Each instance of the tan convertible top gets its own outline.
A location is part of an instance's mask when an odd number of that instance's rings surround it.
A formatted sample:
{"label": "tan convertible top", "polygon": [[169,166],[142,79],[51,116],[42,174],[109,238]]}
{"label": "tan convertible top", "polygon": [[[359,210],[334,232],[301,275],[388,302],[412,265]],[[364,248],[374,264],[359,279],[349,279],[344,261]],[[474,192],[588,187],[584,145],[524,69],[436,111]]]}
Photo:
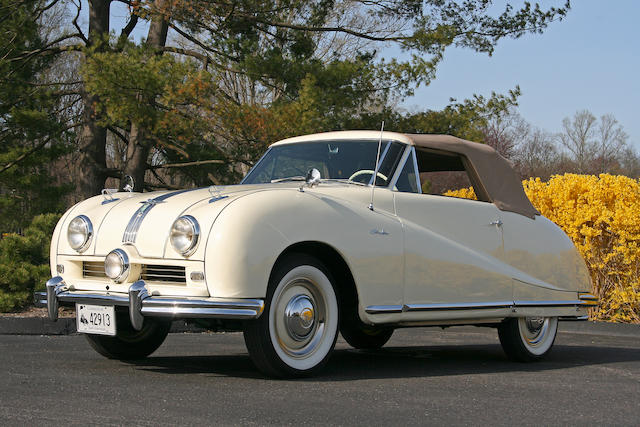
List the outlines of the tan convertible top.
{"label": "tan convertible top", "polygon": [[486,197],[496,205],[500,210],[515,212],[533,218],[540,213],[531,203],[524,191],[520,180],[516,173],[507,160],[489,145],[472,142],[448,135],[434,135],[404,134],[418,149],[423,148],[460,154],[466,158],[470,165],[469,171],[474,185],[477,192],[484,192],[485,194],[478,194],[479,198]]}
{"label": "tan convertible top", "polygon": [[[448,135],[406,134],[385,131],[382,135],[383,140],[394,140],[413,145],[420,149],[429,149],[457,154],[462,156],[479,199],[493,202],[500,210],[515,212],[531,218],[541,214],[532,205],[525,193],[519,178],[507,160],[500,155],[490,146],[483,144],[469,141]],[[370,131],[358,130],[356,131],[342,131],[321,133],[285,139],[274,144],[272,146],[285,144],[329,140],[371,139],[378,140],[381,136],[380,131]]]}

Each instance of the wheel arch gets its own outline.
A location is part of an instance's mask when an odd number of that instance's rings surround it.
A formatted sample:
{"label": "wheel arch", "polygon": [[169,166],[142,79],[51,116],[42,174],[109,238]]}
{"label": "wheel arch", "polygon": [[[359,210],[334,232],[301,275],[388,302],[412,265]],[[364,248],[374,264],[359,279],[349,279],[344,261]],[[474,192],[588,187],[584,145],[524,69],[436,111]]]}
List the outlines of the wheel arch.
{"label": "wheel arch", "polygon": [[359,298],[356,284],[350,268],[344,257],[333,247],[326,243],[318,241],[303,241],[292,244],[282,251],[275,261],[272,267],[269,278],[270,282],[280,262],[289,255],[296,254],[304,254],[318,259],[329,271],[336,287],[339,308],[341,317],[344,318],[343,314],[354,313],[357,315]]}

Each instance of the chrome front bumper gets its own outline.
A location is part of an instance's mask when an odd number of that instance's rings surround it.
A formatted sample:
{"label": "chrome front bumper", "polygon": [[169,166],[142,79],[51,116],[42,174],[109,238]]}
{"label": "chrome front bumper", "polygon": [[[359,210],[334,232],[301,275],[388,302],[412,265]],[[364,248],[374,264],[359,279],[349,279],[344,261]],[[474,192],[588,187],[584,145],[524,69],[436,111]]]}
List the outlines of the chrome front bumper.
{"label": "chrome front bumper", "polygon": [[[59,275],[48,280],[46,284],[46,305],[48,309],[49,318],[53,321],[57,320],[59,303],[78,303],[102,305],[124,306],[129,308],[130,319],[133,327],[139,331],[142,327],[144,317],[187,318],[252,319],[258,318],[262,314],[264,307],[264,301],[260,299],[242,299],[175,297],[167,297],[151,296],[144,281],[140,280],[132,284],[129,288],[128,294],[120,293],[81,291],[76,291],[72,286],[68,286]],[[40,298],[40,302],[45,303],[44,298]]]}

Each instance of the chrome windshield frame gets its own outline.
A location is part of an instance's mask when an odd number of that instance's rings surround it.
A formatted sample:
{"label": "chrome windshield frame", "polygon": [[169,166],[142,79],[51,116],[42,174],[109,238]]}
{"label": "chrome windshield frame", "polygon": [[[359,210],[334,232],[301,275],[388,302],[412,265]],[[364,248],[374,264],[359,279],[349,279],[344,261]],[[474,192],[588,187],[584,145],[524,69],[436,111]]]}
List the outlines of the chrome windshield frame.
{"label": "chrome windshield frame", "polygon": [[[395,142],[404,146],[403,151],[397,164],[391,176],[395,177],[397,174],[399,165],[404,165],[403,161],[406,154],[407,147],[413,147],[403,142],[392,139],[386,139],[381,142],[385,145],[379,159],[378,164],[382,166],[391,147]],[[265,153],[260,158],[251,168],[239,183],[241,185],[246,183],[247,179],[264,160],[273,149],[273,147],[269,147]],[[364,185],[371,186],[373,183],[373,174],[369,181]],[[311,142],[325,142],[321,140],[316,141],[310,141],[300,142],[300,144]],[[389,184],[379,187],[383,188],[390,188]],[[375,169],[375,160],[373,166]],[[332,179],[331,177],[326,179]],[[344,181],[348,183],[348,180]]]}
{"label": "chrome windshield frame", "polygon": [[420,183],[419,170],[417,164],[417,155],[415,150],[415,146],[407,145],[407,148],[400,161],[392,179],[389,187],[394,191],[400,191],[394,188],[408,161],[412,162],[416,172],[416,181],[418,192],[413,194],[422,194],[422,191]]}
{"label": "chrome windshield frame", "polygon": [[246,179],[252,172],[264,159],[267,155],[272,149],[273,148],[269,147],[256,163],[255,163],[245,175],[239,184],[241,185],[244,184],[244,183]]}
{"label": "chrome windshield frame", "polygon": [[[387,154],[391,146],[393,141],[389,140],[385,140],[386,145],[383,152],[378,161],[377,164],[374,161],[374,173],[377,168],[379,170],[380,165],[382,165]],[[368,185],[373,185],[374,179],[374,174],[372,174],[372,176],[370,180],[367,184]],[[388,184],[387,186],[384,187],[388,187]]]}

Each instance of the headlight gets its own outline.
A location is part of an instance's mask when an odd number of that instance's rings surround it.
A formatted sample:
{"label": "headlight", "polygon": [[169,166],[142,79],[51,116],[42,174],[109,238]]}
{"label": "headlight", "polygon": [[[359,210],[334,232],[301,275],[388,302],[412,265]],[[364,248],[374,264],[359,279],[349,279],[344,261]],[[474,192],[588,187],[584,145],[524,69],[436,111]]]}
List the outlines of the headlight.
{"label": "headlight", "polygon": [[128,276],[129,270],[129,259],[125,251],[119,249],[115,249],[108,254],[104,262],[105,275],[117,282],[121,282]]}
{"label": "headlight", "polygon": [[87,249],[91,240],[93,233],[93,229],[90,219],[84,215],[81,215],[74,218],[70,223],[68,227],[67,234],[68,241],[71,247],[78,252],[82,252]]}
{"label": "headlight", "polygon": [[187,215],[179,218],[173,223],[170,234],[170,240],[172,245],[175,250],[185,256],[191,255],[195,251],[199,239],[200,231],[198,223],[195,218],[189,215]]}

